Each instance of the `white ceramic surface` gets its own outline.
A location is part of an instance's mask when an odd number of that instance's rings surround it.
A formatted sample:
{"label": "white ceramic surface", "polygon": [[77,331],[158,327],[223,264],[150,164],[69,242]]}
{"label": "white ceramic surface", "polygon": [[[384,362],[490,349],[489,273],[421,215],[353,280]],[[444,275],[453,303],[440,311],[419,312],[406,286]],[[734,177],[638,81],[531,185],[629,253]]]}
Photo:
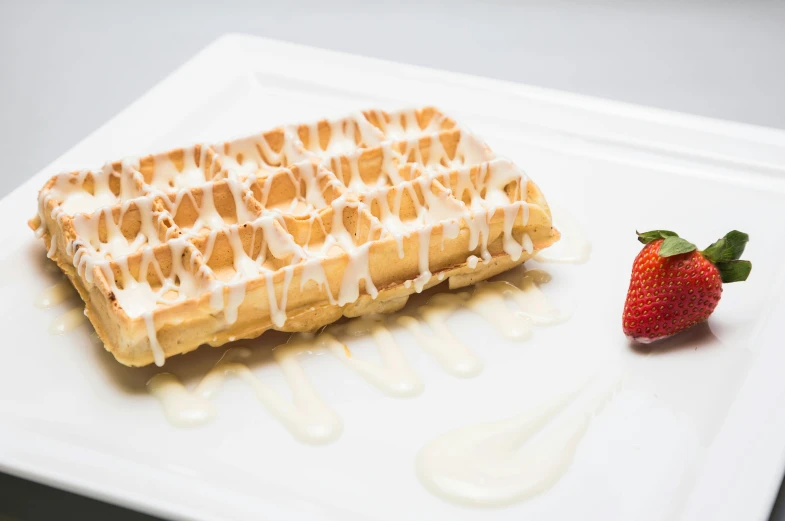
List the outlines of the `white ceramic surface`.
{"label": "white ceramic surface", "polygon": [[[785,314],[782,215],[785,193],[785,132],[696,118],[500,82],[367,59],[249,37],[231,36],[218,40],[94,134],[0,202],[0,218],[8,225],[0,254],[0,323],[6,332],[0,367],[0,470],[167,517],[182,519],[492,519],[765,519],[778,484],[785,461],[785,383],[780,369],[785,363],[778,327]],[[436,104],[524,168],[556,206],[570,212],[588,231],[594,246],[591,260],[585,265],[543,265],[554,277],[542,290],[573,313],[564,324],[538,329],[527,343],[507,342],[479,316],[460,310],[449,322],[485,362],[484,372],[472,380],[450,377],[413,345],[405,352],[426,385],[423,395],[405,400],[385,397],[330,356],[309,356],[301,362],[318,390],[344,419],[344,433],[337,442],[320,448],[302,445],[258,405],[246,385],[229,381],[216,400],[216,421],[198,429],[180,430],[168,425],[157,401],[145,392],[144,383],[157,369],[130,370],[120,366],[92,340],[86,323],[67,335],[51,336],[48,326],[71,307],[66,303],[44,310],[34,306],[39,293],[59,280],[24,221],[35,212],[35,193],[50,174],[131,154],[160,150],[190,142],[223,139],[289,122],[343,114],[357,108]],[[623,387],[593,421],[566,475],[547,493],[510,507],[488,510],[456,506],[431,495],[415,478],[415,453],[433,437],[458,426],[513,416],[567,386],[610,351],[627,375]],[[634,229],[673,228],[702,245],[737,227],[751,235],[746,254],[756,266],[748,283],[730,286],[709,325],[682,335],[654,354],[632,350],[620,332],[620,316],[631,263],[639,247]],[[217,360],[223,350],[206,348],[196,354],[167,361],[166,368],[192,384]],[[249,363],[258,376],[285,393],[283,377],[261,348]],[[361,339],[349,345],[357,356],[375,356],[371,342]],[[395,330],[401,341],[412,342],[406,331]],[[274,345],[284,337],[272,334],[265,344]]]}

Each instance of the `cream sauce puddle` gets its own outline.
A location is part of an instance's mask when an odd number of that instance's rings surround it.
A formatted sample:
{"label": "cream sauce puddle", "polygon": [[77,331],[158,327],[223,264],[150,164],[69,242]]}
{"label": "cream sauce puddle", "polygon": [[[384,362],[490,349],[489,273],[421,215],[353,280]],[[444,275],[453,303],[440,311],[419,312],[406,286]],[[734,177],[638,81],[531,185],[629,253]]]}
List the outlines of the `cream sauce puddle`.
{"label": "cream sauce puddle", "polygon": [[475,506],[501,506],[513,503],[546,491],[558,481],[571,465],[580,442],[593,416],[601,410],[618,387],[620,380],[618,374],[596,377],[581,389],[554,398],[529,411],[502,421],[465,426],[446,433],[427,443],[416,456],[416,473],[422,484],[432,493],[452,502]]}
{"label": "cream sauce puddle", "polygon": [[[462,293],[452,294],[446,293],[436,295],[429,300],[427,304],[418,310],[420,321],[413,317],[404,316],[397,318],[397,323],[408,329],[416,338],[420,347],[436,360],[445,372],[453,376],[467,378],[476,376],[483,370],[483,363],[472,351],[455,336],[446,324],[447,318],[470,297],[468,293]],[[423,322],[429,327],[430,333],[421,326]]]}
{"label": "cream sauce puddle", "polygon": [[412,397],[421,394],[424,389],[424,385],[420,377],[411,366],[390,331],[382,324],[366,317],[351,320],[347,325],[347,330],[350,335],[361,335],[369,332],[377,345],[381,361],[381,365],[351,356],[347,346],[328,333],[324,333],[318,337],[325,347],[345,363],[348,367],[385,394],[395,397]]}
{"label": "cream sauce puddle", "polygon": [[[483,369],[482,360],[453,334],[447,323],[448,317],[463,305],[485,317],[508,337],[519,338],[529,335],[533,325],[555,323],[565,318],[540,290],[538,284],[550,280],[550,275],[540,270],[531,270],[524,273],[519,287],[506,282],[479,283],[473,292],[446,293],[434,295],[427,303],[416,310],[416,317],[400,316],[387,319],[377,316],[356,318],[343,325],[329,327],[317,337],[294,335],[289,343],[278,346],[273,351],[273,357],[283,371],[292,393],[292,400],[285,399],[253,374],[251,369],[237,360],[249,356],[248,349],[231,349],[191,392],[175,376],[165,373],[154,376],[148,384],[149,391],[161,401],[166,418],[177,427],[202,424],[212,419],[215,413],[211,400],[228,376],[236,377],[249,384],[264,407],[290,431],[295,438],[307,443],[327,443],[338,438],[342,430],[342,419],[322,399],[311,384],[296,357],[301,352],[322,349],[330,352],[373,387],[392,397],[413,397],[423,393],[424,385],[420,376],[411,365],[388,325],[395,322],[413,334],[418,345],[450,375],[466,378],[478,375]],[[369,334],[378,348],[379,363],[353,357],[347,345],[339,338],[343,336],[359,336]],[[507,306],[509,298],[516,304],[517,311]]]}
{"label": "cream sauce puddle", "polygon": [[338,438],[342,432],[343,420],[323,400],[312,386],[297,358],[302,351],[310,351],[313,347],[307,339],[295,338],[290,342],[276,347],[273,351],[273,357],[280,367],[291,391],[292,400],[285,398],[254,375],[248,366],[235,360],[248,357],[250,353],[249,349],[237,348],[228,350],[215,367],[203,378],[194,391],[188,391],[176,377],[167,373],[156,375],[147,384],[150,392],[162,403],[167,419],[176,426],[191,426],[205,423],[214,417],[214,406],[209,400],[219,391],[228,376],[238,378],[250,386],[261,404],[298,440],[311,444],[328,443]]}
{"label": "cream sauce puddle", "polygon": [[86,316],[84,314],[84,306],[80,304],[61,315],[52,322],[49,329],[50,333],[57,334],[64,334],[74,330],[86,320]]}
{"label": "cream sauce puddle", "polygon": [[557,209],[554,213],[556,227],[562,233],[562,237],[557,243],[550,247],[537,253],[534,257],[535,261],[547,263],[560,263],[579,264],[586,263],[591,256],[592,246],[582,226],[569,213]]}
{"label": "cream sauce puddle", "polygon": [[57,305],[67,300],[78,297],[77,293],[71,284],[67,281],[63,281],[49,287],[40,293],[36,298],[34,303],[37,307],[44,308],[49,308]]}
{"label": "cream sauce puddle", "polygon": [[[483,282],[478,283],[471,297],[465,304],[468,308],[480,315],[493,325],[508,339],[525,340],[529,338],[535,325],[553,325],[566,320],[570,317],[556,308],[539,288],[539,284],[547,283],[551,278],[547,272],[540,270],[528,270],[524,273],[519,287],[506,281]],[[514,311],[507,304],[508,298],[515,302],[518,309]]]}

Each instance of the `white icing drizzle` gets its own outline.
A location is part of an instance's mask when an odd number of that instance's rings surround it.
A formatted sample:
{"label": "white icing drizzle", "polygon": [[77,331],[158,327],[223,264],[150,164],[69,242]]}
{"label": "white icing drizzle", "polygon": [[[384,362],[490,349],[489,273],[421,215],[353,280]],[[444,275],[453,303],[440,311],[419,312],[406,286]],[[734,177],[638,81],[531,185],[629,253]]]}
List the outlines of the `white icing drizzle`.
{"label": "white icing drizzle", "polygon": [[[330,231],[321,247],[316,249],[308,248],[308,255],[313,258],[321,259],[326,257],[337,247],[347,254],[347,263],[343,273],[338,297],[335,302],[341,306],[356,301],[360,294],[360,283],[364,282],[365,292],[373,298],[377,297],[378,291],[371,277],[369,262],[369,249],[373,243],[367,242],[377,231],[378,224],[371,222],[368,232],[369,236],[364,239],[357,237],[361,244],[356,243],[355,235],[346,228],[343,219],[344,210],[348,208],[357,209],[360,204],[343,196],[332,202],[332,215]],[[308,277],[316,281],[320,285],[327,288],[327,281],[323,271],[312,267],[308,269]],[[321,215],[316,215],[311,218],[318,221],[324,231],[325,225],[321,220]],[[334,297],[329,296],[331,304]]]}
{"label": "white icing drizzle", "polygon": [[[169,274],[165,276],[156,257],[156,250],[148,246],[142,250],[138,277],[131,275],[127,257],[116,262],[121,274],[119,282],[111,269],[104,270],[104,276],[119,304],[129,318],[141,318],[144,323],[156,365],[161,366],[164,362],[164,352],[157,339],[154,314],[162,305],[166,306],[197,296],[214,285],[197,269],[199,253],[185,239],[179,238],[168,241],[168,253],[171,257],[171,269]],[[156,289],[152,287],[147,279],[150,268],[158,282]],[[189,259],[186,263],[182,262],[185,255]]]}
{"label": "white icing drizzle", "polygon": [[301,274],[301,281],[300,290],[303,291],[307,282],[312,281],[316,282],[318,288],[322,289],[328,298],[328,302],[332,305],[337,302],[330,289],[325,270],[320,259],[310,259],[303,264],[303,270]]}
{"label": "white icing drizzle", "polygon": [[[189,148],[176,151],[183,161],[180,167],[173,161],[173,153],[161,154],[152,157],[153,165],[152,177],[149,184],[156,189],[166,191],[174,189],[185,189],[198,187],[210,181],[216,172],[216,168],[213,162],[212,153],[207,145],[197,147]],[[207,170],[207,163],[211,163],[211,171]]]}
{"label": "white icing drizzle", "polygon": [[78,191],[64,200],[60,207],[62,211],[68,214],[85,213],[91,212],[99,208],[114,204],[117,200],[113,193],[108,188],[108,182],[106,183],[96,183],[95,188],[95,192],[91,194],[85,191]]}
{"label": "white icing drizzle", "polygon": [[[64,246],[79,274],[89,286],[100,272],[129,318],[143,321],[156,365],[164,362],[164,351],[156,335],[166,325],[155,313],[159,308],[209,293],[209,307],[222,313],[227,326],[237,322],[249,281],[264,278],[272,325],[280,329],[286,323],[289,288],[297,267],[301,267],[301,290],[311,281],[338,307],[355,302],[364,293],[374,299],[379,294],[369,266],[371,240],[395,238],[400,258],[404,256],[404,239],[416,233],[418,275],[403,285],[420,293],[433,279],[429,254],[433,240],[440,240],[441,249],[468,227],[470,248],[478,254],[467,257],[467,266],[475,268],[479,259],[490,263],[491,223],[502,221],[503,249],[514,261],[534,249],[529,235],[514,235],[520,224],[527,224],[529,206],[520,201],[529,179],[509,161],[497,159],[482,141],[465,131],[438,132],[455,126],[449,119],[434,111],[424,126],[417,111],[407,110],[394,113],[368,112],[328,122],[330,138],[323,150],[318,136],[319,123],[305,127],[307,148],[297,135],[301,127],[289,127],[214,146],[202,146],[149,157],[153,172],[143,169],[151,184],[145,185],[138,160],[125,160],[120,166],[108,164],[98,173],[63,174],[38,198],[41,217],[54,199],[53,218],[83,212],[72,219],[78,239]],[[225,235],[232,249],[234,274],[221,279],[208,265],[219,232]],[[367,147],[380,147],[383,165],[375,181],[363,181],[359,165]],[[494,321],[513,312],[486,287],[470,300],[479,311],[495,308]],[[344,253],[346,261],[336,296],[332,292],[321,260]],[[291,216],[311,224],[306,242],[301,247],[283,230]],[[262,227],[262,247],[258,255],[244,249],[239,230],[250,226],[255,232]],[[366,221],[369,201],[378,201],[379,221],[371,217],[367,237],[359,237],[360,221]],[[189,201],[197,213],[192,225],[183,224],[179,211],[184,201]],[[295,194],[280,201],[281,190],[272,190],[277,179],[290,183]],[[123,223],[131,214],[140,221],[139,231],[125,236]],[[168,247],[173,267],[165,277],[158,258]],[[427,335],[410,324],[411,331],[438,353]],[[333,154],[348,150],[348,173]],[[454,153],[449,154],[442,139],[458,139]],[[234,209],[217,207],[217,201],[226,201],[228,190]],[[132,277],[128,259],[139,263],[139,275]],[[478,365],[462,361],[473,369],[449,369],[457,373],[473,373]],[[113,192],[109,181],[119,176],[119,195]],[[355,212],[352,226],[344,222],[345,211]],[[93,189],[89,194],[82,185],[91,174]],[[318,225],[325,240],[309,238]],[[191,243],[203,242],[204,260]],[[56,254],[58,241],[51,239],[49,256]],[[325,168],[329,164],[349,190]],[[391,139],[410,138],[410,142],[393,143]],[[46,224],[43,219],[37,233],[44,234]],[[440,270],[436,279],[443,280],[446,274]]]}
{"label": "white icing drizzle", "polygon": [[[52,206],[50,217],[62,227],[63,217],[94,212],[100,208],[115,204],[141,195],[142,176],[137,172],[138,161],[127,159],[120,162],[120,172],[116,171],[113,164],[107,163],[99,170],[84,170],[73,173],[62,173],[54,177],[51,185],[40,191],[38,198],[38,215],[39,223],[35,234],[40,237],[46,232],[46,216],[48,209]],[[47,257],[53,258],[57,248],[57,242],[50,236],[50,243]],[[119,192],[115,194],[112,190],[111,181],[114,177],[118,179]],[[92,184],[92,192],[85,187],[89,178]]]}
{"label": "white icing drizzle", "polygon": [[[139,198],[124,202],[120,207],[117,221],[115,221],[112,207],[107,207],[100,209],[94,214],[81,214],[74,217],[73,224],[79,238],[71,243],[69,250],[78,252],[80,262],[75,262],[77,268],[80,272],[91,271],[89,264],[96,259],[109,259],[127,256],[137,251],[144,245],[153,246],[161,243],[158,230],[160,225],[159,217],[160,213],[155,211],[153,207],[153,200],[149,198]],[[131,208],[137,213],[141,228],[133,238],[127,238],[122,231],[122,224]],[[100,235],[100,223],[103,223],[107,241],[102,241]],[[82,247],[87,251],[79,251]]]}
{"label": "white icing drizzle", "polygon": [[516,261],[520,258],[523,251],[523,245],[517,242],[512,235],[512,229],[519,210],[519,206],[509,206],[504,208],[503,239],[503,247],[505,252],[510,256],[513,261]]}
{"label": "white icing drizzle", "polygon": [[414,283],[415,291],[418,293],[422,292],[423,288],[430,280],[432,276],[430,269],[429,257],[430,241],[433,228],[431,225],[420,230],[418,236],[419,240],[418,251],[418,267],[420,271],[420,275],[414,279]]}
{"label": "white icing drizzle", "polygon": [[384,112],[377,110],[369,111],[369,113],[376,116],[376,120],[380,123],[383,132],[386,139],[398,141],[416,138],[423,135],[435,133],[445,128],[445,123],[450,119],[443,115],[436,112],[423,128],[417,118],[417,112],[413,109],[405,109],[385,115]]}
{"label": "white icing drizzle", "polygon": [[[240,235],[240,227],[235,225],[223,230],[214,230],[208,235],[204,255],[205,262],[209,264],[218,234],[226,235],[232,251],[234,273],[228,281],[214,280],[210,282],[212,289],[210,303],[211,309],[222,310],[227,324],[236,323],[239,308],[245,298],[248,281],[260,276],[264,276],[269,298],[271,319],[276,326],[282,326],[286,318],[285,312],[287,296],[293,273],[293,266],[284,268],[284,280],[282,288],[282,298],[280,306],[275,296],[274,276],[276,272],[265,265],[269,255],[277,259],[292,257],[296,260],[304,257],[302,250],[295,244],[276,226],[277,217],[265,214],[247,225],[251,231],[251,244],[248,252],[244,249]],[[261,230],[261,243],[258,253],[254,254],[255,241],[259,230]]]}
{"label": "white icing drizzle", "polygon": [[570,466],[580,442],[592,418],[610,399],[620,383],[619,374],[598,375],[583,389],[564,394],[542,404],[532,410],[506,420],[462,427],[446,433],[427,443],[416,456],[416,470],[419,479],[430,492],[452,502],[474,506],[504,506],[541,493],[556,484]]}
{"label": "white icing drizzle", "polygon": [[369,251],[371,244],[370,243],[356,247],[350,256],[342,281],[337,302],[340,306],[354,302],[359,298],[360,290],[360,282],[365,282],[365,291],[374,299],[378,294],[378,290],[374,284],[370,273],[369,258]]}
{"label": "white icing drizzle", "polygon": [[[326,207],[325,191],[331,188],[336,191],[340,191],[340,183],[328,172],[322,166],[316,165],[312,161],[299,162],[291,168],[281,168],[275,174],[269,175],[260,181],[253,179],[260,192],[259,202],[266,210],[292,216],[314,216],[316,210]],[[274,185],[283,178],[286,178],[296,194],[290,200],[279,203],[270,200]]]}
{"label": "white icing drizzle", "polygon": [[[310,152],[320,155],[334,155],[353,152],[359,147],[364,148],[377,145],[384,140],[384,134],[377,128],[368,122],[362,113],[357,113],[346,118],[328,121],[326,122],[330,130],[330,136],[327,145],[323,149],[319,136],[319,127],[324,121],[303,125],[307,130],[307,148]],[[298,126],[292,126],[292,131],[296,133]]]}
{"label": "white icing drizzle", "polygon": [[239,282],[237,283],[227,285],[228,293],[226,303],[223,307],[224,315],[227,324],[233,324],[237,321],[239,308],[244,300],[246,292],[246,282]]}
{"label": "white icing drizzle", "polygon": [[288,290],[293,274],[293,267],[288,267],[284,269],[284,281],[282,287],[282,295],[280,305],[277,301],[274,281],[272,275],[268,275],[265,280],[267,289],[270,308],[270,314],[272,322],[278,327],[283,326],[286,320],[286,306]]}
{"label": "white icing drizzle", "polygon": [[349,166],[349,173],[344,171],[342,162],[339,157],[329,163],[339,180],[341,180],[350,192],[357,194],[364,194],[371,191],[398,184],[405,181],[400,172],[401,165],[405,163],[405,159],[402,154],[394,150],[391,143],[387,142],[380,145],[378,149],[382,156],[382,164],[380,175],[372,182],[365,182],[360,173],[360,163],[366,152],[365,150],[356,151],[342,156],[347,162]]}
{"label": "white icing drizzle", "polygon": [[159,367],[163,366],[165,361],[165,353],[157,338],[157,334],[154,322],[153,312],[149,311],[144,313],[141,315],[144,321],[155,365]]}
{"label": "white icing drizzle", "polygon": [[[81,213],[91,213],[99,208],[114,204],[121,200],[138,195],[137,181],[133,175],[133,166],[129,163],[123,162],[120,173],[116,172],[110,163],[105,164],[100,171],[92,171],[84,170],[74,174],[64,174],[58,176],[54,186],[48,195],[60,203],[59,210],[68,215],[73,215]],[[118,177],[120,181],[120,192],[116,195],[111,189],[110,182],[113,177]],[[92,194],[82,187],[88,176],[92,177],[93,187]]]}
{"label": "white icing drizzle", "polygon": [[450,156],[441,141],[439,133],[431,134],[429,150],[427,161],[423,156],[420,146],[421,135],[405,142],[402,153],[404,157],[413,158],[413,162],[433,170],[442,171],[462,168],[468,165],[477,165],[494,159],[494,155],[484,143],[471,133],[464,131],[460,131],[460,138],[453,157]]}
{"label": "white icing drizzle", "polygon": [[243,184],[233,179],[220,180],[220,185],[209,183],[197,187],[201,192],[201,201],[198,202],[192,191],[185,190],[177,192],[173,199],[167,201],[169,211],[176,217],[179,209],[186,197],[197,211],[197,219],[189,226],[179,224],[180,229],[189,234],[197,233],[204,229],[211,230],[216,230],[227,226],[227,216],[221,214],[215,205],[215,188],[223,189],[224,185],[232,196],[234,202],[233,207],[238,225],[255,219],[256,215],[248,206],[247,199],[253,197],[249,189]]}
{"label": "white icing drizzle", "polygon": [[[281,167],[287,167],[293,164],[307,159],[310,155],[304,148],[302,143],[297,136],[296,130],[286,129],[280,129],[263,134],[257,134],[236,140],[215,145],[216,150],[221,154],[221,159],[229,178],[234,177],[251,182],[257,177],[277,171]],[[268,141],[268,135],[272,135],[280,133],[283,144],[280,150],[275,152]]]}
{"label": "white icing drizzle", "polygon": [[436,176],[444,185],[450,187],[455,197],[466,202],[474,217],[471,221],[467,222],[470,232],[470,248],[474,249],[480,246],[482,259],[487,262],[490,258],[487,248],[490,230],[489,224],[500,212],[503,216],[503,249],[514,261],[519,259],[523,251],[530,253],[534,250],[529,235],[523,236],[520,243],[513,235],[513,228],[518,220],[523,225],[527,225],[529,218],[529,205],[518,199],[521,194],[525,194],[528,186],[528,177],[510,161],[505,159],[495,159],[477,166],[462,168]]}
{"label": "white icing drizzle", "polygon": [[[118,286],[117,281],[112,274],[108,282],[120,305],[129,317],[135,318],[154,311],[159,304],[172,304],[200,294],[200,286],[206,286],[206,281],[200,278],[198,272],[194,272],[198,251],[192,248],[188,242],[182,239],[173,239],[168,244],[172,267],[169,274],[165,277],[155,256],[156,251],[149,247],[142,250],[138,277],[131,275],[127,258],[117,262],[121,271],[122,287]],[[148,272],[152,267],[160,285],[154,289],[147,280]],[[190,260],[187,265],[181,260],[186,252]]]}
{"label": "white icing drizzle", "polygon": [[[399,257],[403,257],[403,239],[414,233],[418,233],[418,268],[420,273],[413,281],[416,292],[420,293],[431,278],[429,254],[431,238],[434,228],[438,227],[443,242],[445,237],[456,238],[460,230],[460,222],[472,221],[467,208],[461,203],[450,198],[449,193],[443,189],[442,185],[426,177],[422,177],[401,184],[389,189],[382,189],[369,192],[365,198],[369,205],[375,203],[380,212],[379,219],[382,225],[397,242]],[[402,217],[402,209],[405,195],[408,208],[416,214],[406,221]],[[422,198],[422,204],[418,193]]]}

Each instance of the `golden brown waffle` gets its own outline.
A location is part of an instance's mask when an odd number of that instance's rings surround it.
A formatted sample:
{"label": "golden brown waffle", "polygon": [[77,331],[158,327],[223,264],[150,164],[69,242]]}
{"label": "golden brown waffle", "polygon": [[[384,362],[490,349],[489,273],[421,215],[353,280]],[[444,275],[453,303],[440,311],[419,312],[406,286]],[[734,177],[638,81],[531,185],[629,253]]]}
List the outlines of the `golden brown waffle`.
{"label": "golden brown waffle", "polygon": [[190,351],[203,344],[220,345],[236,339],[256,337],[270,328],[282,331],[312,331],[341,317],[400,310],[411,294],[448,280],[450,289],[472,284],[518,265],[558,239],[547,203],[534,183],[509,160],[497,158],[485,144],[434,108],[396,112],[368,111],[338,120],[284,127],[224,143],[197,146],[107,164],[101,169],[59,174],[48,181],[39,194],[39,213],[29,224],[46,243],[48,254],[68,276],[86,304],[86,313],[107,349],[124,365],[162,364],[166,357]]}

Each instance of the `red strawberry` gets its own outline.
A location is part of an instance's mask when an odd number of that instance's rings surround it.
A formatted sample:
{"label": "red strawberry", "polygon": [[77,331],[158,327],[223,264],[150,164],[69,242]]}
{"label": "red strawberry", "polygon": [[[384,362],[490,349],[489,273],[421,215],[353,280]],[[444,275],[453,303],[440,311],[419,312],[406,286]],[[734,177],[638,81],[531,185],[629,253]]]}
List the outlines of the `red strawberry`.
{"label": "red strawberry", "polygon": [[747,234],[734,230],[704,250],[698,252],[695,245],[668,230],[657,230],[638,234],[638,240],[645,245],[634,261],[630,283],[623,314],[623,331],[629,339],[642,343],[647,343],[668,337],[708,319],[718,304],[722,293],[722,284],[746,280],[751,270],[751,262],[744,260],[739,260],[749,239]]}

